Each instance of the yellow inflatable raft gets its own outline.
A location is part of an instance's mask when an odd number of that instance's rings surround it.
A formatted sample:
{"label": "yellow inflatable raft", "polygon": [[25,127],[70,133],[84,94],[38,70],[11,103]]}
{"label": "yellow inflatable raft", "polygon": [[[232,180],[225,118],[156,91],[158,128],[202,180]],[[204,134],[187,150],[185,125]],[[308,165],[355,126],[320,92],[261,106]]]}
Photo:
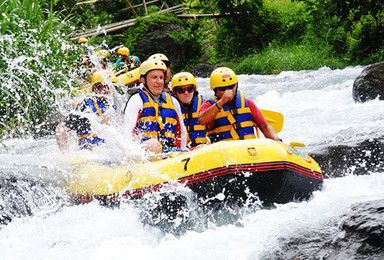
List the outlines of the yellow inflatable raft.
{"label": "yellow inflatable raft", "polygon": [[280,142],[262,138],[248,140],[230,141],[215,143],[190,152],[169,154],[166,158],[159,157],[157,161],[151,162],[147,161],[141,162],[136,165],[103,163],[97,162],[84,162],[79,164],[69,184],[70,191],[78,202],[84,203],[96,198],[106,202],[118,199],[122,197],[138,198],[149,192],[157,191],[168,185],[173,185],[177,182],[185,185],[202,198],[214,198],[218,196],[227,200],[246,200],[250,194],[257,195],[264,203],[284,203],[294,200],[308,199],[314,190],[320,189],[323,181],[323,177],[320,167],[310,156]]}
{"label": "yellow inflatable raft", "polygon": [[139,83],[140,77],[139,68],[137,68],[131,71],[125,72],[121,74],[119,73],[115,73],[118,75],[117,77],[119,81],[120,82],[121,82],[127,87],[129,87],[134,86],[134,85]]}

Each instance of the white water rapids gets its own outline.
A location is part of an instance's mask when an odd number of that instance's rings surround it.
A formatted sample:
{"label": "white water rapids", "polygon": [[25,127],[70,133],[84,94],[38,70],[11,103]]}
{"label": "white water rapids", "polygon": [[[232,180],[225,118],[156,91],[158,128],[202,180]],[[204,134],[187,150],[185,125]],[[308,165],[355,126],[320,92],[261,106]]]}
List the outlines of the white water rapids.
{"label": "white water rapids", "polygon": [[[96,203],[74,206],[64,202],[59,206],[53,198],[43,198],[48,195],[41,194],[42,199],[47,202],[31,215],[14,218],[8,225],[0,226],[0,259],[194,259],[261,259],[271,257],[271,253],[278,248],[282,239],[299,236],[303,232],[320,229],[325,225],[347,211],[353,203],[384,198],[384,168],[382,172],[359,176],[352,175],[325,180],[323,189],[314,193],[312,198],[306,202],[277,205],[275,209],[266,209],[245,213],[236,222],[223,225],[211,222],[203,230],[197,231],[192,229],[178,236],[155,227],[142,224],[137,208],[127,203],[121,204],[120,209],[111,210]],[[274,76],[239,75],[239,88],[261,108],[282,112],[285,118],[284,127],[279,135],[287,144],[291,141],[303,142],[308,146],[301,150],[307,152],[320,147],[341,144],[352,144],[360,141],[383,136],[384,116],[384,101],[374,100],[363,104],[354,102],[352,96],[352,88],[354,80],[362,71],[363,67],[354,67],[341,70],[332,70],[325,68],[315,71],[285,72]],[[53,136],[38,140],[12,140],[5,142],[9,149],[0,148],[0,177],[5,178],[5,174],[11,172],[18,178],[37,176],[52,183],[60,183],[59,151]],[[198,89],[206,98],[210,98],[209,79],[198,79]],[[55,194],[59,197],[67,199],[64,194]]]}

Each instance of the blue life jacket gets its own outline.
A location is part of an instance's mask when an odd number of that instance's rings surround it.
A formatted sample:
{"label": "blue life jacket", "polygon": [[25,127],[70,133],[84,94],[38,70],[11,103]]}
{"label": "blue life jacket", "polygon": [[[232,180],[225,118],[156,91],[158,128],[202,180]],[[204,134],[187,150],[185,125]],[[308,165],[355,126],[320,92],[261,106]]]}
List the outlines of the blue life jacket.
{"label": "blue life jacket", "polygon": [[128,60],[123,61],[121,57],[116,61],[115,70],[119,70],[124,68],[125,66],[129,72],[130,71],[134,69],[139,67],[140,59],[136,56],[129,55],[128,58]]}
{"label": "blue life jacket", "polygon": [[136,134],[140,135],[142,139],[141,140],[142,142],[148,140],[152,138],[156,139],[160,142],[163,147],[176,147],[176,139],[177,117],[177,113],[170,94],[163,91],[159,98],[159,103],[145,90],[142,88],[137,91],[143,101],[143,110],[139,116],[135,130]]}
{"label": "blue life jacket", "polygon": [[[232,100],[232,108],[226,104],[222,106],[222,108],[216,116],[214,120],[214,124],[212,128],[208,131],[208,135],[212,143],[215,142],[227,140],[242,140],[247,139],[256,138],[254,131],[254,124],[252,116],[251,111],[245,98],[242,91],[238,90],[234,100]],[[210,104],[215,104],[218,100],[217,96],[209,100]]]}
{"label": "blue life jacket", "polygon": [[[105,141],[105,140],[99,137],[94,133],[92,132],[91,128],[87,128],[89,129],[82,134],[84,135],[78,136],[78,143],[80,147],[80,149],[91,149],[96,146],[98,146],[106,142]],[[106,122],[108,122],[108,118],[104,117],[103,113],[104,114],[108,108],[106,104],[97,99],[89,98],[85,99],[84,99],[82,104],[87,108],[87,107],[92,109],[90,110],[95,114],[100,117]],[[114,104],[113,108],[117,111],[117,107]]]}
{"label": "blue life jacket", "polygon": [[195,94],[193,98],[188,110],[185,110],[182,105],[181,108],[184,124],[188,133],[189,138],[190,142],[188,142],[188,146],[193,147],[197,146],[197,145],[206,143],[207,139],[206,138],[206,127],[200,124],[198,120],[199,111],[204,101],[203,96],[199,94]]}

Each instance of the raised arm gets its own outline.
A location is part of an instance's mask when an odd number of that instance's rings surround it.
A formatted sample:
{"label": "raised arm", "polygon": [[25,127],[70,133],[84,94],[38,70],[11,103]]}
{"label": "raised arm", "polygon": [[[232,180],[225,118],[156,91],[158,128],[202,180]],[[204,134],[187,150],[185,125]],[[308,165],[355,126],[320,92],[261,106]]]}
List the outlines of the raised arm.
{"label": "raised arm", "polygon": [[[202,105],[198,118],[199,122],[203,125],[207,125],[211,124],[214,120],[217,114],[221,109],[224,104],[225,104],[233,98],[235,94],[234,91],[230,90],[226,90],[223,94],[223,96],[214,104],[212,104],[208,101],[207,101]],[[212,105],[210,107],[207,103],[208,103]]]}

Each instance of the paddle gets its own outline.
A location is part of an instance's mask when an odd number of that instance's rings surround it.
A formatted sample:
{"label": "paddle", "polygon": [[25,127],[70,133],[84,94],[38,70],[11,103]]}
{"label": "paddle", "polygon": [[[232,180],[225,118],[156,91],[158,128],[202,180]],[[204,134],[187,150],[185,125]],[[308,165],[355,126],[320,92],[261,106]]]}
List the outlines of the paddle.
{"label": "paddle", "polygon": [[284,118],[282,114],[278,112],[268,110],[260,109],[260,111],[263,116],[267,121],[274,129],[278,134],[281,130],[282,130],[284,121]]}
{"label": "paddle", "polygon": [[[263,116],[267,121],[275,130],[278,134],[282,129],[284,121],[284,118],[282,114],[278,112],[268,110],[264,110],[262,109],[260,110]],[[290,142],[289,146],[293,148],[296,147],[305,147],[305,144],[300,142]]]}

